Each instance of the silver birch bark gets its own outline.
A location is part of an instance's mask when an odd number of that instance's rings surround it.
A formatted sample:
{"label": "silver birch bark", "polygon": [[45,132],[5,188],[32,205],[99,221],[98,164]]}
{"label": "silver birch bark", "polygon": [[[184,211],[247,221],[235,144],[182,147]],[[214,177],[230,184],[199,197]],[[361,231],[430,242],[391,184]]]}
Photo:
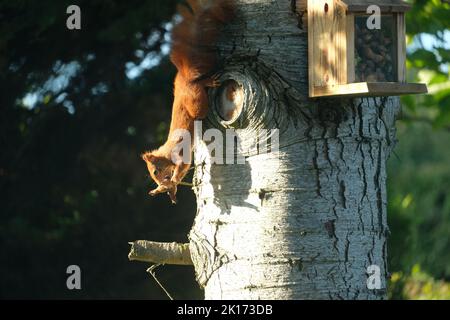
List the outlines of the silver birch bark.
{"label": "silver birch bark", "polygon": [[[220,89],[210,92],[211,104],[208,119],[203,122],[203,129],[214,128],[223,131],[227,128],[241,129],[237,134],[237,140],[248,147],[262,129],[279,129],[279,152],[264,154],[247,153],[244,164],[213,164],[205,142],[198,141],[195,156],[194,190],[197,197],[198,210],[189,238],[189,247],[198,282],[204,287],[206,299],[384,299],[386,292],[387,264],[386,240],[389,233],[386,220],[386,161],[395,143],[395,119],[400,110],[399,98],[322,99],[308,100],[307,49],[307,33],[294,7],[297,1],[238,0],[238,18],[225,29],[219,45],[223,57],[233,57],[226,61],[222,80],[232,79],[243,87],[243,108],[237,120],[229,122],[221,120],[217,111],[221,108]],[[371,264],[380,267],[381,289],[367,288],[367,269]],[[268,145],[277,141],[273,138],[266,141]]]}

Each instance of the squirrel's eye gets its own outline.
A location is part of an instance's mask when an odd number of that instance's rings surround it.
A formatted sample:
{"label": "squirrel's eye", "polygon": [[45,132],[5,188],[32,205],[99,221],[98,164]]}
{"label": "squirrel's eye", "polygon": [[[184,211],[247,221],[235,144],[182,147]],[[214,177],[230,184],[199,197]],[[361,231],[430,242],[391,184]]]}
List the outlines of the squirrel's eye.
{"label": "squirrel's eye", "polygon": [[153,172],[154,175],[158,175],[159,171],[155,169]]}

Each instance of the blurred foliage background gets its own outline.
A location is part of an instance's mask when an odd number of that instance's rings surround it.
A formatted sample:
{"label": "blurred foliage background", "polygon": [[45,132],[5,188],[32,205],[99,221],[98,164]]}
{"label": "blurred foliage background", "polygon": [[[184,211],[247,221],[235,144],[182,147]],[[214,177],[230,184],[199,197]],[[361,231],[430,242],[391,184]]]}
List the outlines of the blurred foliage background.
{"label": "blurred foliage background", "polygon": [[[178,197],[183,206],[171,206],[165,197],[152,198],[146,195],[151,186],[144,164],[138,155],[143,151],[157,146],[164,140],[169,121],[174,68],[167,59],[171,26],[176,0],[130,0],[60,1],[0,0],[0,282],[0,298],[139,298],[166,299],[165,295],[145,271],[146,264],[127,262],[128,240],[149,239],[160,241],[185,241],[195,214],[195,199],[189,188],[182,188]],[[443,0],[414,0],[412,11],[407,16],[409,80],[429,83],[430,95],[403,97],[403,118],[398,124],[398,144],[395,155],[389,161],[388,183],[390,238],[389,249],[391,277],[389,297],[397,299],[450,299],[450,130],[450,4]],[[193,268],[166,266],[156,270],[159,279],[176,299],[199,299],[203,296],[194,280]],[[69,291],[66,287],[66,267],[71,264],[80,265],[82,272],[82,291]],[[74,32],[66,29],[66,7],[77,3],[82,9],[82,29]]]}

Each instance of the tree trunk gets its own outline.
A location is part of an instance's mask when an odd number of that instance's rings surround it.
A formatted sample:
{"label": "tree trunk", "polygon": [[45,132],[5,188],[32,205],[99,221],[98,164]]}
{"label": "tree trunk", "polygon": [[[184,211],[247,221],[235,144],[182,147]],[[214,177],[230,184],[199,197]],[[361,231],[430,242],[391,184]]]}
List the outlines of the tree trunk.
{"label": "tree trunk", "polygon": [[[198,140],[195,155],[194,189],[197,197],[198,211],[189,237],[191,257],[195,267],[198,282],[205,288],[205,299],[385,299],[387,271],[386,244],[388,233],[386,218],[386,162],[395,142],[395,119],[400,109],[398,98],[331,99],[308,99],[307,62],[307,33],[295,4],[302,1],[238,0],[238,18],[225,29],[223,38],[219,45],[223,57],[233,57],[226,61],[222,80],[233,79],[242,87],[243,99],[242,110],[236,121],[223,121],[218,115],[225,101],[217,98],[223,93],[220,88],[210,92],[211,101],[208,119],[203,122],[203,130],[214,128],[223,132],[227,128],[242,129],[235,133],[245,153],[245,164],[213,164],[205,142]],[[372,265],[379,266],[381,285],[375,288],[367,284]],[[254,147],[255,136],[260,136],[260,141],[274,148],[279,147],[279,152],[263,154]],[[262,129],[279,129],[278,133],[265,139]],[[239,94],[232,102],[239,104]]]}

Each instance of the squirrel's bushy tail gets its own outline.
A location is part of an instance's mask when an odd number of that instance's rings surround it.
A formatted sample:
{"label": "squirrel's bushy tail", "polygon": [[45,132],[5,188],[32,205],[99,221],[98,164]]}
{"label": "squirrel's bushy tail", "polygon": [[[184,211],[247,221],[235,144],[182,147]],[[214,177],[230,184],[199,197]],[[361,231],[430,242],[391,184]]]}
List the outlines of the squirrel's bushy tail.
{"label": "squirrel's bushy tail", "polygon": [[216,56],[215,43],[219,35],[221,27],[234,16],[234,9],[233,0],[186,0],[189,7],[181,5],[178,6],[178,11],[182,18],[181,22],[175,26],[172,32],[172,41],[171,60],[184,78],[192,80],[208,73],[214,68],[216,61]]}

